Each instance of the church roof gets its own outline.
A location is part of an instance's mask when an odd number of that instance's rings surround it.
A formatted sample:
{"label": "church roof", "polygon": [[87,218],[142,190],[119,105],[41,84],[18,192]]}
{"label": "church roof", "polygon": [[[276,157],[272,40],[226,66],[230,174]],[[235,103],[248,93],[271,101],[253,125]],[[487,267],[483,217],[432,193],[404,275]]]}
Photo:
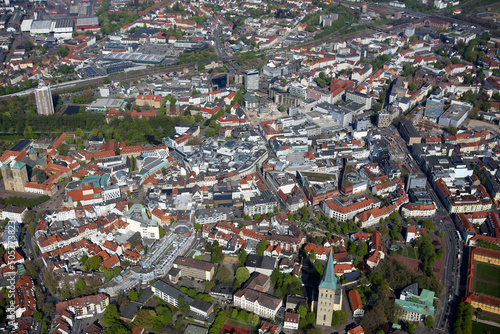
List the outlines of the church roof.
{"label": "church roof", "polygon": [[324,271],[323,276],[319,285],[320,288],[325,288],[329,289],[336,290],[337,284],[337,278],[334,271],[333,257],[333,253],[331,248],[330,252]]}
{"label": "church roof", "polygon": [[11,168],[14,169],[22,169],[25,165],[25,164],[19,161],[16,161],[12,166]]}

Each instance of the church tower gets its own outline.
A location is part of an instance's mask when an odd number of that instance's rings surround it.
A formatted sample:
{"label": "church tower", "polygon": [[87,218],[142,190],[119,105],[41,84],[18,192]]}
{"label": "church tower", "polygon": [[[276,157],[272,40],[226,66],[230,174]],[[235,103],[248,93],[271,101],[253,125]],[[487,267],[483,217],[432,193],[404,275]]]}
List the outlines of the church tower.
{"label": "church tower", "polygon": [[316,309],[317,317],[317,325],[331,326],[333,312],[341,309],[342,299],[342,290],[340,285],[337,285],[337,278],[334,271],[333,256],[332,249],[330,252],[318,290],[318,296]]}

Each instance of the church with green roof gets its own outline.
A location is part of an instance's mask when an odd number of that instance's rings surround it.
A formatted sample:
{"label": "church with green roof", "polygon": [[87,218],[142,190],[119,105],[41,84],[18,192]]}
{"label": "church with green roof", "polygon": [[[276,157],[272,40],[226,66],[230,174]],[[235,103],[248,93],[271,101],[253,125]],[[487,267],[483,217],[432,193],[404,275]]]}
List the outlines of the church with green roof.
{"label": "church with green roof", "polygon": [[332,250],[331,249],[327,261],[322,278],[318,287],[318,293],[316,307],[317,318],[316,323],[318,325],[331,326],[333,312],[336,311],[341,310],[342,300],[342,288],[335,274],[334,267]]}

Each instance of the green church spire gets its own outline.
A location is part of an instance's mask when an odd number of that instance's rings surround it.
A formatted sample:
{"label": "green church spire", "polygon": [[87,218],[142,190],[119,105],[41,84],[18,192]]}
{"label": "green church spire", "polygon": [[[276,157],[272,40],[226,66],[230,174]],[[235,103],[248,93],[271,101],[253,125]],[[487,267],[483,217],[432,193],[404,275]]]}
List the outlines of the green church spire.
{"label": "green church spire", "polygon": [[334,271],[333,257],[333,253],[331,248],[330,252],[324,271],[323,276],[319,285],[319,288],[324,288],[334,290],[336,290],[337,284],[337,278]]}

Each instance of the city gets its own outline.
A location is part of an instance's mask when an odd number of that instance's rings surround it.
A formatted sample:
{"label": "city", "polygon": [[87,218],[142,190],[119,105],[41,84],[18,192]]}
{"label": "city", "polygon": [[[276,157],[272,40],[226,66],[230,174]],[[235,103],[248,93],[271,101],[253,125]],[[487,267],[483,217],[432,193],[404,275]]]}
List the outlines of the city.
{"label": "city", "polygon": [[494,0],[374,1],[321,0],[127,1],[118,0],[26,1],[2,0],[0,12],[0,333],[114,334],[171,333],[202,334],[234,333],[241,334],[386,334],[390,333],[475,334],[500,333],[500,32],[500,3]]}

